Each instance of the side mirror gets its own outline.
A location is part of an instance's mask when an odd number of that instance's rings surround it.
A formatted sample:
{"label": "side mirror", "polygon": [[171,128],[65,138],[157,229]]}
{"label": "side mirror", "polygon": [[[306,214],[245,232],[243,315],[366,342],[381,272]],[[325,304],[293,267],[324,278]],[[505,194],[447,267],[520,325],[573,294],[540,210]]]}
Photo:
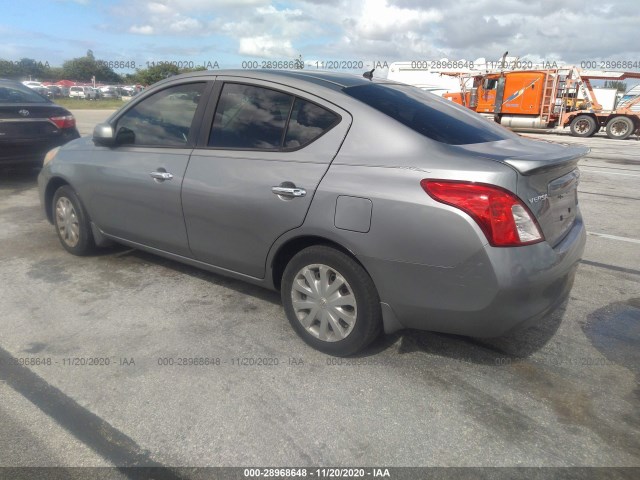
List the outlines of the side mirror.
{"label": "side mirror", "polygon": [[93,138],[94,144],[104,146],[111,146],[115,145],[115,138],[113,128],[110,124],[106,123],[102,123],[95,126],[93,133]]}
{"label": "side mirror", "polygon": [[118,146],[119,145],[135,144],[135,133],[131,129],[124,127],[120,127],[116,133],[115,142]]}

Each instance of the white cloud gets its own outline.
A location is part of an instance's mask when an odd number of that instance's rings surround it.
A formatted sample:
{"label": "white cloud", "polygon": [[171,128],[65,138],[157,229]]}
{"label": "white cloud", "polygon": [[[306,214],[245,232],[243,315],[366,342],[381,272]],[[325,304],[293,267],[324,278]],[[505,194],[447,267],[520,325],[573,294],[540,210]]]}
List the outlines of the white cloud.
{"label": "white cloud", "polygon": [[404,32],[408,33],[418,31],[423,28],[429,23],[437,22],[442,20],[442,13],[436,10],[420,8],[401,8],[393,5],[389,5],[386,0],[366,0],[360,4],[361,10],[356,13],[356,17],[352,19],[355,29],[356,34],[365,38],[379,39],[393,34],[397,32]]}
{"label": "white cloud", "polygon": [[269,5],[271,0],[170,0],[165,3],[169,3],[178,10],[184,10],[215,11],[221,8],[226,8],[230,7],[235,8],[240,8],[249,6],[254,7],[258,5]]}
{"label": "white cloud", "polygon": [[197,34],[201,34],[203,26],[201,22],[193,18],[181,18],[177,19],[169,25],[169,29],[171,32],[178,33],[189,32]]}
{"label": "white cloud", "polygon": [[131,33],[145,35],[151,35],[155,32],[154,31],[153,27],[150,25],[132,25],[129,30]]}
{"label": "white cloud", "polygon": [[614,59],[628,60],[637,56],[637,0],[605,0],[601,2],[586,2],[578,0],[477,0],[470,2],[459,0],[365,0],[358,2],[346,0],[303,0],[295,2],[276,2],[272,0],[121,0],[117,7],[109,8],[111,30],[147,36],[170,41],[180,48],[183,38],[204,37],[211,43],[224,44],[234,55],[287,57],[302,54],[304,58],[367,60],[385,60],[389,61],[448,58],[452,59],[499,58],[506,49],[514,56],[548,59],[559,58],[576,63],[583,59]]}
{"label": "white cloud", "polygon": [[147,5],[147,9],[151,12],[155,14],[162,14],[169,13],[173,10],[170,7],[165,4],[157,2],[149,2]]}
{"label": "white cloud", "polygon": [[289,58],[296,55],[295,50],[289,40],[281,40],[265,35],[266,36],[248,37],[241,38],[239,44],[239,54],[252,57],[269,58]]}
{"label": "white cloud", "polygon": [[302,10],[298,9],[293,10],[289,9],[278,10],[272,5],[267,5],[269,6],[259,7],[256,8],[256,13],[260,15],[265,15],[288,18],[289,17],[299,17],[303,14]]}

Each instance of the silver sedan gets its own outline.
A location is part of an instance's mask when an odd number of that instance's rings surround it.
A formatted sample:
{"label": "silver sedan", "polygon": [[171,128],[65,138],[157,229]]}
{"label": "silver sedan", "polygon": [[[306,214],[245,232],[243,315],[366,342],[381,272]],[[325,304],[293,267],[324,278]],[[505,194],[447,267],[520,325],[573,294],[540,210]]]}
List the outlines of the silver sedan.
{"label": "silver sedan", "polygon": [[381,333],[413,328],[484,337],[498,336],[536,321],[558,306],[568,295],[585,243],[585,230],[577,202],[578,161],[587,149],[524,139],[464,108],[410,86],[348,75],[297,71],[287,72],[220,71],[192,73],[163,80],[132,100],[95,129],[93,136],[79,139],[49,152],[39,177],[40,197],[47,218],[54,224],[63,247],[72,254],[85,255],[114,241],[218,273],[281,291],[284,310],[295,331],[311,346],[333,355],[352,355],[365,347]]}

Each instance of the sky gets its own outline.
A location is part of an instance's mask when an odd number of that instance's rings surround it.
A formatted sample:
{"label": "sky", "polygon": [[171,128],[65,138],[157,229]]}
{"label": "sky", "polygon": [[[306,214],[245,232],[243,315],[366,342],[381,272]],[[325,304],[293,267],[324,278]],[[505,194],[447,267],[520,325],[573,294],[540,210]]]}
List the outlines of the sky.
{"label": "sky", "polygon": [[[640,6],[637,0],[590,1],[586,0],[367,0],[350,2],[339,0],[306,0],[297,2],[261,0],[30,0],[26,2],[4,1],[0,18],[0,60],[17,60],[26,57],[58,67],[67,59],[84,56],[89,48],[98,59],[143,67],[162,61],[182,62],[184,66],[218,66],[222,68],[240,68],[250,62],[303,58],[307,64],[333,66],[335,61],[351,61],[340,66],[384,66],[384,62],[450,59],[474,60],[480,57],[496,60],[506,51],[513,56],[540,62],[562,61],[574,64],[587,61],[615,60],[640,62]],[[115,72],[127,73],[126,67]]]}

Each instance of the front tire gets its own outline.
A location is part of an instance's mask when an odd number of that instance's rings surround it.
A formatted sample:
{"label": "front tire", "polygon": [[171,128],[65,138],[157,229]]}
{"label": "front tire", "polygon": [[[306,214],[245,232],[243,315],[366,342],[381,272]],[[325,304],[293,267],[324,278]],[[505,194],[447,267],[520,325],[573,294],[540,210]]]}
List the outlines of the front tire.
{"label": "front tire", "polygon": [[292,327],[307,344],[325,353],[336,356],[347,356],[352,355],[365,348],[381,333],[382,317],[378,293],[368,273],[352,258],[340,251],[330,247],[318,245],[306,248],[294,256],[287,265],[283,275],[281,293],[285,312]]}
{"label": "front tire", "polygon": [[95,252],[96,246],[92,233],[89,218],[79,198],[73,189],[69,185],[65,185],[58,188],[54,195],[52,203],[54,223],[58,237],[62,245],[68,252],[78,256],[85,256]]}

